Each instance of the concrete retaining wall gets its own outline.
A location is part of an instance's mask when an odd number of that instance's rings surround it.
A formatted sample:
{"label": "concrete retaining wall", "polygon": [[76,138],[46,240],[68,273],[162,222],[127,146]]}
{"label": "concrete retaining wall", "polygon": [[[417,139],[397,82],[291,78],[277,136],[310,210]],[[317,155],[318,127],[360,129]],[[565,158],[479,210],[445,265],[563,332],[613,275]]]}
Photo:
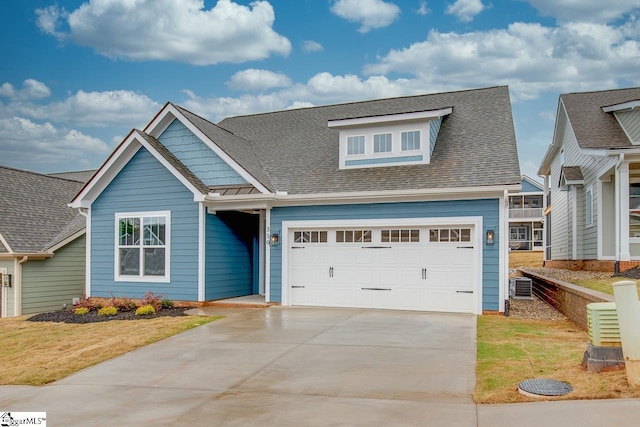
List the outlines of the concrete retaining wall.
{"label": "concrete retaining wall", "polygon": [[586,305],[593,302],[613,302],[615,298],[611,295],[581,287],[570,283],[535,273],[525,269],[520,269],[520,276],[531,278],[533,282],[533,293],[539,298],[557,309],[584,330],[588,330],[587,314]]}

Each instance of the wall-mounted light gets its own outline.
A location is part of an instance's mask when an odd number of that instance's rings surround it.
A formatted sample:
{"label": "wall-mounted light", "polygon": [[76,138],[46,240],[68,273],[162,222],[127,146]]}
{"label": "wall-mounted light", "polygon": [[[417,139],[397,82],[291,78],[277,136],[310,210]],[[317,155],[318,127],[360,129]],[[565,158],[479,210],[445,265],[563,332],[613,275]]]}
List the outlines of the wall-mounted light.
{"label": "wall-mounted light", "polygon": [[11,287],[12,285],[12,278],[11,274],[4,274],[0,273],[0,282],[2,286],[7,287]]}
{"label": "wall-mounted light", "polygon": [[269,246],[274,247],[280,246],[278,245],[280,244],[279,233],[277,232],[275,232],[271,234],[269,238]]}
{"label": "wall-mounted light", "polygon": [[494,230],[487,230],[486,233],[486,244],[489,245],[493,245],[494,243]]}

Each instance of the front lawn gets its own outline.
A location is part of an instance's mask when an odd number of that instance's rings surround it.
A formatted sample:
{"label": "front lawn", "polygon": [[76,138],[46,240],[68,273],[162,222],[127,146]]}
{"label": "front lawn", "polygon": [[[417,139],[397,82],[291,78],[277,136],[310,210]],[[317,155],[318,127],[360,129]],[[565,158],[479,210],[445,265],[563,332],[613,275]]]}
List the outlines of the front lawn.
{"label": "front lawn", "polygon": [[146,345],[215,320],[217,317],[190,316],[176,317],[168,316],[149,319],[125,320],[114,320],[96,323],[80,324],[72,324],[53,322],[31,322],[25,317],[0,319],[0,385],[41,385],[55,381],[88,367]]}
{"label": "front lawn", "polygon": [[583,354],[586,349],[588,339],[587,334],[570,321],[524,320],[501,316],[479,316],[477,327],[477,383],[474,397],[477,403],[500,403],[523,402],[535,400],[517,393],[518,384],[525,379],[538,378],[547,378],[567,382],[575,389],[562,399],[572,399],[640,398],[640,387],[631,388],[627,384],[625,371],[601,373],[590,373],[582,370],[581,365]]}
{"label": "front lawn", "polygon": [[608,278],[602,278],[579,280],[575,280],[574,284],[587,288],[598,291],[608,294],[613,295],[613,289],[612,285],[617,282],[622,281],[635,281],[639,294],[640,292],[640,282],[633,279],[628,279],[624,277],[612,277]]}

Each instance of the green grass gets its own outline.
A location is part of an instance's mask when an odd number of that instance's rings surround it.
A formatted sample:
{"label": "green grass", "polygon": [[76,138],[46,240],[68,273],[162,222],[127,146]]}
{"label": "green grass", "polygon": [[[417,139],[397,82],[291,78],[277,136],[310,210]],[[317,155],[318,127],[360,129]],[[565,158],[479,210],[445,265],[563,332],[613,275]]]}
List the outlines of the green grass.
{"label": "green grass", "polygon": [[521,381],[532,378],[550,378],[566,382],[574,386],[574,391],[563,398],[570,399],[596,399],[603,398],[640,397],[640,387],[631,388],[627,384],[625,372],[621,371],[596,374],[587,372],[581,369],[581,362],[588,338],[587,334],[570,321],[538,321],[517,319],[500,316],[479,316],[477,326],[477,379],[474,397],[477,403],[502,403],[530,401],[532,399],[519,394],[516,388]]}
{"label": "green grass", "polygon": [[627,279],[623,277],[610,277],[612,278],[594,279],[576,280],[575,284],[583,287],[602,292],[613,296],[613,289],[612,285],[617,282],[625,280],[631,280],[636,282],[636,286],[640,294],[640,286],[639,282],[632,279]]}

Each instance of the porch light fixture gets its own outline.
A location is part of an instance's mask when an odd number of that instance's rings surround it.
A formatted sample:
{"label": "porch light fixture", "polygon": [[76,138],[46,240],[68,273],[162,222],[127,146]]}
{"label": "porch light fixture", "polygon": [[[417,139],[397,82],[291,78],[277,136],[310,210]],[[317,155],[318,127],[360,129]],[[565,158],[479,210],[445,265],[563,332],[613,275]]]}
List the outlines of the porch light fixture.
{"label": "porch light fixture", "polygon": [[12,278],[11,274],[4,274],[0,273],[0,282],[2,286],[7,287],[11,287],[12,285]]}
{"label": "porch light fixture", "polygon": [[494,230],[487,230],[486,233],[486,244],[490,246],[494,244]]}
{"label": "porch light fixture", "polygon": [[279,245],[280,243],[279,238],[279,234],[276,232],[272,234],[271,235],[269,239],[269,246],[274,247],[280,246]]}

